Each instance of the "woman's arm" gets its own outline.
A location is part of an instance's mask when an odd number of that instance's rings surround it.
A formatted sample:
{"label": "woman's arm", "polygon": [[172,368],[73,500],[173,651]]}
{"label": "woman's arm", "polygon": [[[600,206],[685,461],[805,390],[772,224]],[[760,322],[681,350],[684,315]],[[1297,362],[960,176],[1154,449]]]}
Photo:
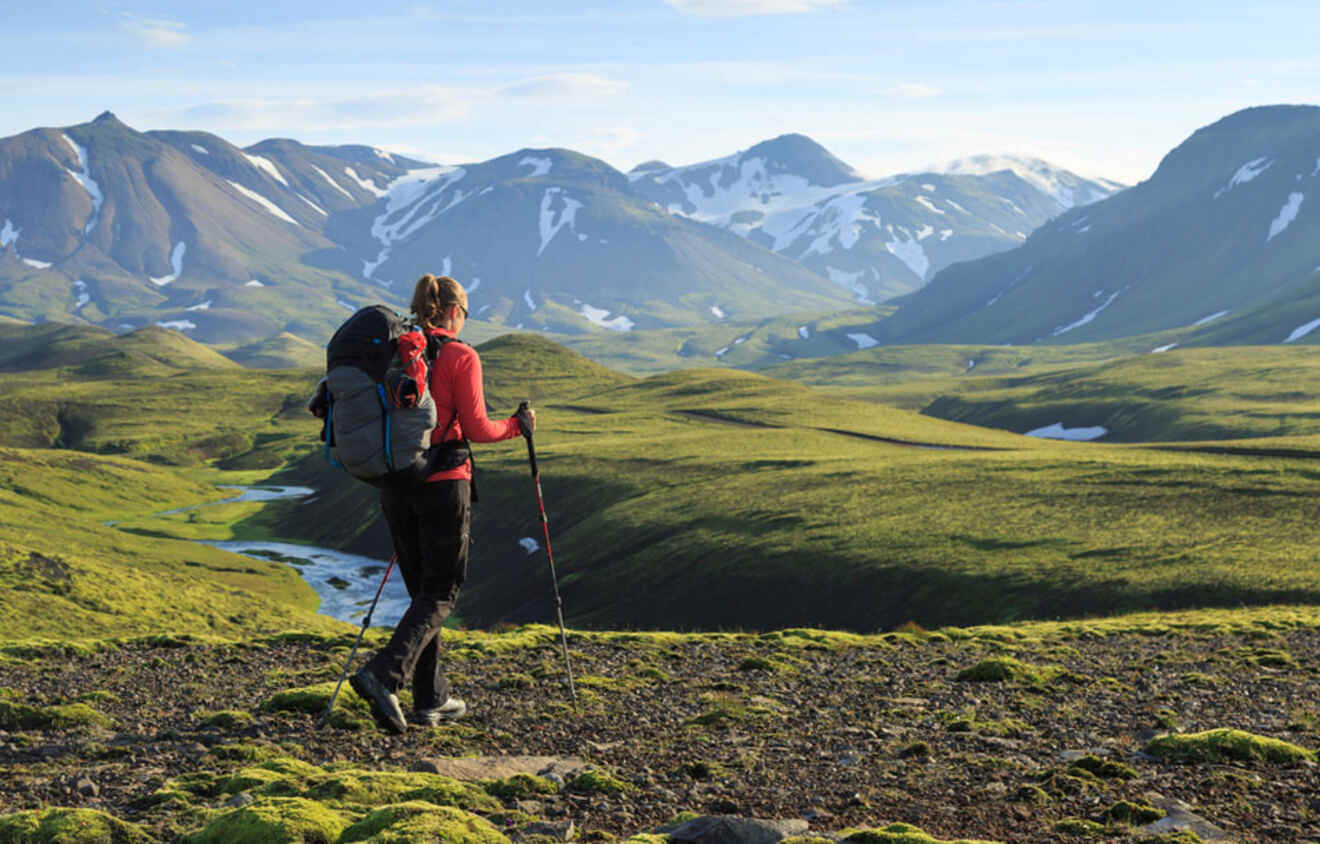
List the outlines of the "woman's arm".
{"label": "woman's arm", "polygon": [[460,426],[465,437],[473,442],[492,442],[518,437],[521,433],[516,417],[495,421],[488,418],[485,409],[482,369],[478,354],[468,346],[456,362],[453,385],[453,396]]}

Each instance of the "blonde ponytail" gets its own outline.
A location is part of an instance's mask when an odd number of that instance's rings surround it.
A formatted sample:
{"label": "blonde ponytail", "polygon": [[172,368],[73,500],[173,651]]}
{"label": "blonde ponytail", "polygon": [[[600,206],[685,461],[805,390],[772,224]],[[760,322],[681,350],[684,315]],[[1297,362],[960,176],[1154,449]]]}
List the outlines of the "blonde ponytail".
{"label": "blonde ponytail", "polygon": [[410,308],[413,314],[421,325],[426,328],[438,327],[444,319],[444,314],[451,306],[460,305],[466,310],[468,299],[466,292],[460,283],[451,277],[425,274],[416,283]]}

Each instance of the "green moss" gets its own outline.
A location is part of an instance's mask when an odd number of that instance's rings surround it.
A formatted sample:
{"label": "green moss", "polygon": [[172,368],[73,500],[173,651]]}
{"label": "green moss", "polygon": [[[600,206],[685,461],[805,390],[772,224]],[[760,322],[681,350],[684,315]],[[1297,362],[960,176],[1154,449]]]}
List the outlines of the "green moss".
{"label": "green moss", "polygon": [[212,748],[210,752],[218,758],[237,761],[258,762],[277,756],[277,751],[270,747],[245,743],[234,743],[236,744],[219,745]]}
{"label": "green moss", "polygon": [[451,806],[439,806],[420,801],[412,801],[378,808],[344,830],[339,840],[345,844],[368,841],[378,844],[408,844],[419,841],[445,842],[449,844],[508,844],[509,839],[482,818]]}
{"label": "green moss", "polygon": [[1317,760],[1316,752],[1281,740],[1255,735],[1244,731],[1229,729],[1216,729],[1198,733],[1157,737],[1146,745],[1145,752],[1153,756],[1178,761],[1197,763],[1204,762],[1246,761],[1285,764]]}
{"label": "green moss", "polygon": [[[298,712],[316,715],[324,713],[336,686],[336,682],[328,681],[322,683],[279,691],[274,694],[262,704],[263,711],[273,712],[280,711]],[[335,710],[366,711],[366,705],[345,684],[335,700]]]}
{"label": "green moss", "polygon": [[551,794],[558,793],[560,788],[557,784],[545,778],[523,773],[519,773],[505,779],[487,780],[482,782],[482,787],[492,796],[503,799],[519,799],[541,794]]}
{"label": "green moss", "polygon": [[1092,836],[1102,833],[1105,829],[1103,825],[1086,819],[1078,818],[1067,818],[1056,822],[1053,827],[1056,832],[1067,835]]}
{"label": "green moss", "polygon": [[218,712],[210,713],[204,712],[198,714],[198,721],[200,726],[231,730],[241,729],[251,726],[255,721],[254,715],[240,710],[224,710]]}
{"label": "green moss", "polygon": [[1075,775],[1085,772],[1099,779],[1121,779],[1126,780],[1138,778],[1138,772],[1130,766],[1111,760],[1103,760],[1093,755],[1088,755],[1072,762],[1069,766],[1069,772]]}
{"label": "green moss", "polygon": [[429,773],[350,770],[343,770],[310,777],[305,793],[308,798],[362,806],[376,806],[422,800],[435,805],[449,806],[471,811],[495,811],[501,808],[500,803],[480,786]]}
{"label": "green moss", "polygon": [[1017,660],[1009,657],[993,657],[982,661],[971,667],[960,671],[955,678],[960,681],[977,682],[1002,682],[1010,680],[1025,673],[1026,665]]}
{"label": "green moss", "polygon": [[757,656],[749,656],[741,660],[737,667],[739,671],[760,671],[772,673],[779,673],[785,670],[786,666],[779,662],[765,657]]}
{"label": "green moss", "polygon": [[1025,803],[1038,806],[1048,804],[1052,799],[1049,794],[1037,786],[1029,784],[1024,784],[1017,789],[1010,797],[1011,802]]}
{"label": "green moss", "polygon": [[968,839],[958,839],[950,840],[934,838],[919,828],[905,823],[894,823],[881,828],[844,830],[839,840],[848,844],[995,844],[987,841]]}
{"label": "green moss", "polygon": [[669,836],[665,834],[660,834],[644,833],[635,835],[620,842],[620,844],[666,844],[669,840]]}
{"label": "green moss", "polygon": [[621,781],[602,771],[596,770],[588,770],[581,773],[571,781],[570,788],[574,791],[591,794],[626,794],[635,791],[635,787]]}
{"label": "green moss", "polygon": [[688,720],[684,725],[695,727],[718,727],[759,720],[771,715],[771,711],[763,707],[747,706],[730,702],[719,702],[711,709]]}
{"label": "green moss", "polygon": [[1111,823],[1131,825],[1142,825],[1154,822],[1164,817],[1167,813],[1163,810],[1150,805],[1121,800],[1105,811],[1105,819]]}
{"label": "green moss", "polygon": [[105,813],[90,809],[50,808],[48,809],[26,811],[0,816],[0,842],[14,842],[18,844],[65,844],[70,841],[84,844],[145,844],[154,840],[137,826],[123,821]]}
{"label": "green moss", "polygon": [[106,690],[94,690],[79,695],[76,702],[91,703],[116,703],[120,702],[120,696]]}
{"label": "green moss", "polygon": [[517,689],[525,689],[534,687],[535,683],[535,679],[526,673],[513,673],[501,678],[498,684],[498,688],[502,690]]}
{"label": "green moss", "polygon": [[187,837],[188,844],[329,844],[338,840],[347,823],[341,815],[325,806],[305,799],[293,797],[261,798],[250,805],[224,813],[214,818],[201,830]]}
{"label": "green moss", "polygon": [[61,729],[82,726],[111,727],[113,720],[84,703],[80,703],[43,707],[36,707],[0,700],[0,729],[9,730],[28,730]]}

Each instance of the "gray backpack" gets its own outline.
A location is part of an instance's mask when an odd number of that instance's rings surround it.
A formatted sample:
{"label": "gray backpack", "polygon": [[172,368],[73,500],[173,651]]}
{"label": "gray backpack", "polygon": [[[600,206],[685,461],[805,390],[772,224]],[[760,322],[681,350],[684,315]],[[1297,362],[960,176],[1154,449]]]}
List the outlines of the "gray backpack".
{"label": "gray backpack", "polygon": [[[327,369],[317,400],[324,394],[324,425],[325,457],[355,477],[375,486],[415,486],[434,472],[459,466],[471,456],[466,440],[431,446],[431,437],[437,423],[436,408],[427,388],[430,367],[443,344],[458,341],[445,335],[427,336],[383,304],[360,309],[339,327],[327,346]],[[410,334],[404,354],[400,352],[400,339]]]}

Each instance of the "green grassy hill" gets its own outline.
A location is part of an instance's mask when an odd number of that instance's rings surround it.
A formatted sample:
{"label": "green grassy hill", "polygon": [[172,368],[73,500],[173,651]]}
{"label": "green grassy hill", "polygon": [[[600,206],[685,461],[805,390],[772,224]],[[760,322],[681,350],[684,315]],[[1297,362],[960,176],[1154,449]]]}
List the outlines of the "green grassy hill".
{"label": "green grassy hill", "polygon": [[246,368],[269,369],[323,369],[325,365],[325,351],[323,346],[287,332],[282,332],[275,336],[259,342],[244,345],[224,352],[224,356]]}

